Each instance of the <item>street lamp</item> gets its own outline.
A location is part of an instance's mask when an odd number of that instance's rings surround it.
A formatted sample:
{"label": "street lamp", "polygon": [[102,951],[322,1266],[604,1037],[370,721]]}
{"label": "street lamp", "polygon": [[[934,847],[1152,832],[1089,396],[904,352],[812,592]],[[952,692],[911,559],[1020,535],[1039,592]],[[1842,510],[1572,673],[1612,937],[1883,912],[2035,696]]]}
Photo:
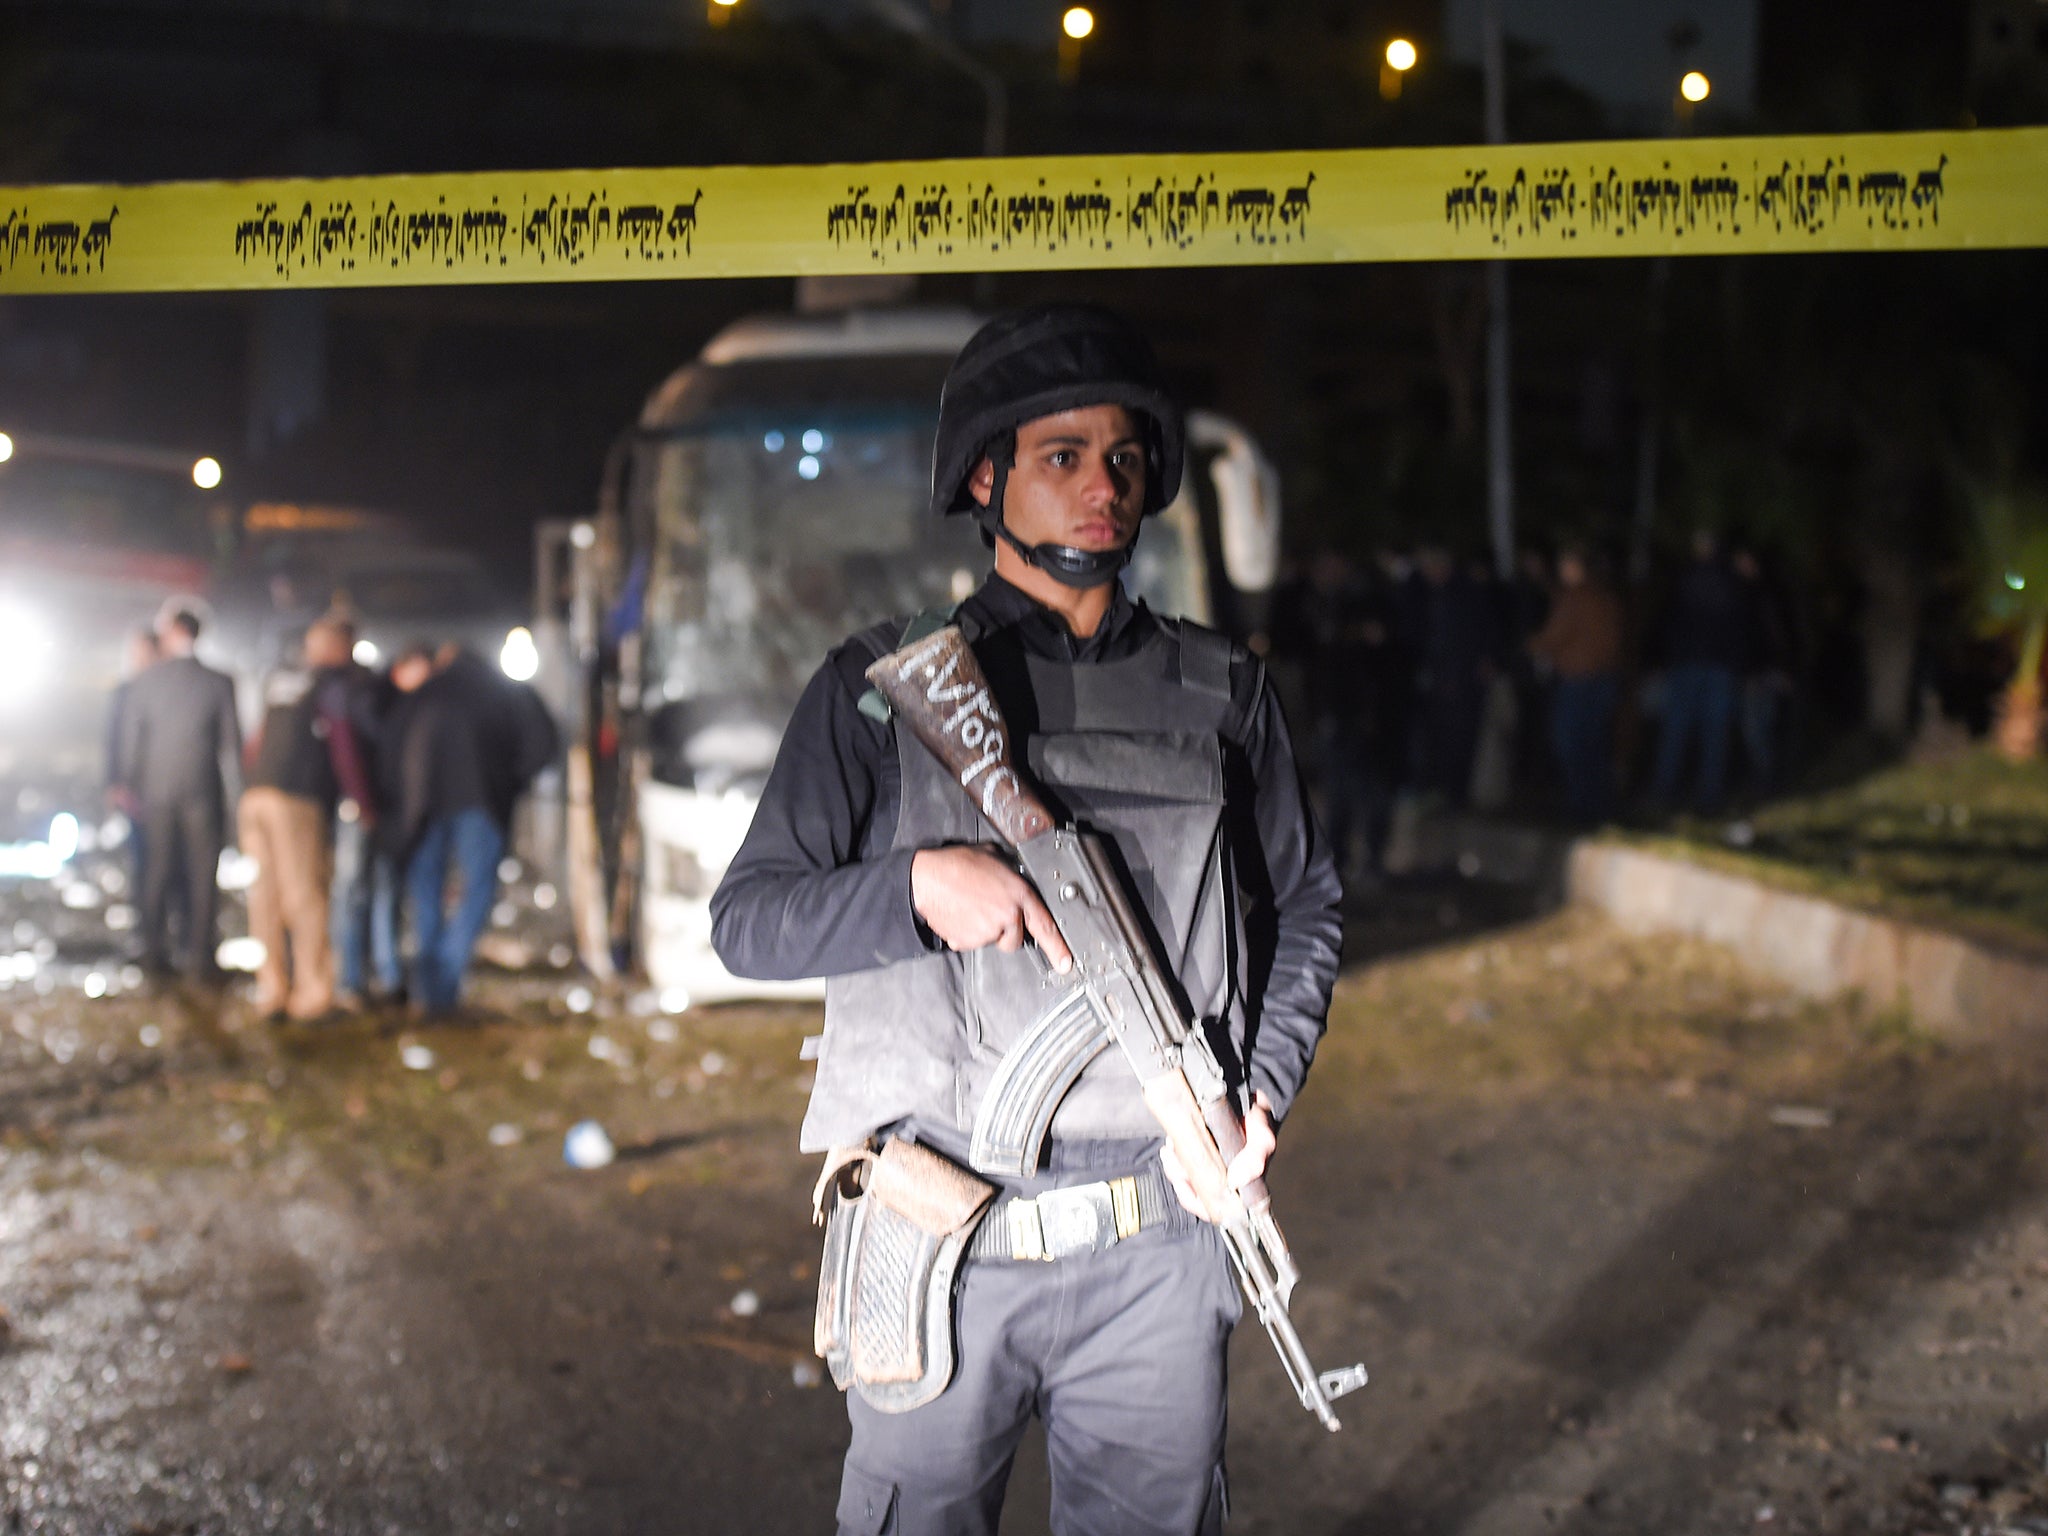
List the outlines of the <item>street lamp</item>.
{"label": "street lamp", "polygon": [[0,432],[0,463],[6,462],[12,458],[14,451],[14,442],[11,436],[4,432]]}
{"label": "street lamp", "polygon": [[1092,10],[1084,6],[1073,6],[1065,11],[1061,20],[1061,36],[1059,42],[1059,78],[1064,83],[1071,83],[1077,78],[1082,42],[1093,34],[1096,19]]}
{"label": "street lamp", "polygon": [[1696,107],[1708,98],[1711,88],[1709,77],[1697,70],[1690,70],[1681,77],[1678,87],[1678,98],[1673,104],[1673,132],[1683,137],[1690,132]]}
{"label": "street lamp", "polygon": [[191,465],[191,478],[194,485],[203,490],[211,490],[220,486],[223,476],[222,466],[218,460],[210,456],[202,456]]}
{"label": "street lamp", "polygon": [[1380,94],[1384,100],[1393,101],[1400,97],[1404,75],[1416,65],[1419,56],[1415,43],[1405,38],[1395,38],[1386,45],[1380,71]]}

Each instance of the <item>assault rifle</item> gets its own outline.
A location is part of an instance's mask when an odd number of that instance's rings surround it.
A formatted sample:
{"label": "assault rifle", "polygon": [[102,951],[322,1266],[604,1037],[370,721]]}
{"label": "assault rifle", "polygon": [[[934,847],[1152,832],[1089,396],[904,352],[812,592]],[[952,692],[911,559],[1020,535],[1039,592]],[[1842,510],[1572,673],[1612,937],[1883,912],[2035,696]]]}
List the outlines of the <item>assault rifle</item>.
{"label": "assault rifle", "polygon": [[1317,1373],[1286,1310],[1299,1273],[1274,1218],[1263,1178],[1235,1191],[1227,1179],[1227,1163],[1246,1145],[1243,1124],[1216,1056],[1200,1025],[1187,1017],[1152,949],[1115,866],[1094,836],[1059,825],[1012,760],[1006,724],[970,646],[957,626],[948,626],[883,657],[867,670],[868,678],[921,742],[948,770],[1007,844],[1050,911],[1074,958],[1074,985],[1003,1058],[977,1118],[969,1161],[979,1170],[1020,1176],[1034,1170],[1054,1109],[1089,1061],[1112,1041],[1120,1047],[1139,1080],[1144,1100],[1222,1236],[1237,1275],[1303,1404],[1333,1432],[1340,1427],[1330,1401],[1366,1383],[1363,1365]]}

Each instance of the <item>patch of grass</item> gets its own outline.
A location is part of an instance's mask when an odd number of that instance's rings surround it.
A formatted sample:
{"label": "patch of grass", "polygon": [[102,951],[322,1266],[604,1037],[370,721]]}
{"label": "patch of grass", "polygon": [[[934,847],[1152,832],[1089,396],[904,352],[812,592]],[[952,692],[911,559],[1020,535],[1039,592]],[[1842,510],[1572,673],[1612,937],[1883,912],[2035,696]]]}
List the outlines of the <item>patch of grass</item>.
{"label": "patch of grass", "polygon": [[1684,824],[1672,835],[1637,840],[1689,858],[1837,901],[1945,927],[2037,953],[2048,954],[2048,764],[2011,764],[1985,751],[1943,764],[1894,766],[1827,792],[1772,803],[1748,818],[1748,845],[1732,847],[1722,825]]}

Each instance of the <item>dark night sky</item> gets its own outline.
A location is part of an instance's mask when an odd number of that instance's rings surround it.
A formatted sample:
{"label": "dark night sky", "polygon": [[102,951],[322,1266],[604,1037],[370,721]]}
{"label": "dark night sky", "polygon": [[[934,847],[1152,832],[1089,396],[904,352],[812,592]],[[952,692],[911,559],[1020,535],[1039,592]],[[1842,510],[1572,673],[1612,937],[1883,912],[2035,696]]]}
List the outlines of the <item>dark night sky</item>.
{"label": "dark night sky", "polygon": [[[1714,81],[1720,108],[1742,114],[1750,107],[1754,80],[1757,0],[1502,0],[1508,33],[1540,48],[1556,71],[1613,107],[1654,109],[1668,98],[1672,62],[1666,39],[1672,23],[1690,19],[1701,28],[1702,41],[1687,66],[1703,68]],[[342,16],[363,21],[399,21],[407,25],[634,43],[661,43],[704,28],[704,0],[335,0],[325,4],[300,0],[231,0],[226,9]],[[949,13],[962,33],[972,42],[1055,46],[1059,16],[1070,0],[912,0]],[[867,10],[864,0],[738,0],[746,9],[778,18],[856,19]],[[1455,57],[1477,60],[1481,0],[1443,0],[1443,33]],[[1106,27],[1114,24],[1119,0],[1092,0]],[[177,12],[182,0],[139,0]],[[1351,0],[1368,18],[1374,8],[1363,0]],[[1291,0],[1273,0],[1268,9],[1284,9]],[[1262,8],[1247,4],[1247,17]]]}

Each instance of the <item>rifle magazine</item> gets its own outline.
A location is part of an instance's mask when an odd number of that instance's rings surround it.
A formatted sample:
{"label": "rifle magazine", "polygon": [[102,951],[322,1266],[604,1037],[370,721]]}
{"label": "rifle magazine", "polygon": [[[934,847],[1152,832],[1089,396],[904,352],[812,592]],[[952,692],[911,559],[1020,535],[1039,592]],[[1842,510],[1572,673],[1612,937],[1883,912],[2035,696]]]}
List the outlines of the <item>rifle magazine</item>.
{"label": "rifle magazine", "polygon": [[1090,1063],[1112,1040],[1085,988],[1077,987],[1063,996],[1002,1058],[977,1110],[969,1155],[970,1166],[982,1174],[1020,1179],[1035,1171],[1058,1104]]}

